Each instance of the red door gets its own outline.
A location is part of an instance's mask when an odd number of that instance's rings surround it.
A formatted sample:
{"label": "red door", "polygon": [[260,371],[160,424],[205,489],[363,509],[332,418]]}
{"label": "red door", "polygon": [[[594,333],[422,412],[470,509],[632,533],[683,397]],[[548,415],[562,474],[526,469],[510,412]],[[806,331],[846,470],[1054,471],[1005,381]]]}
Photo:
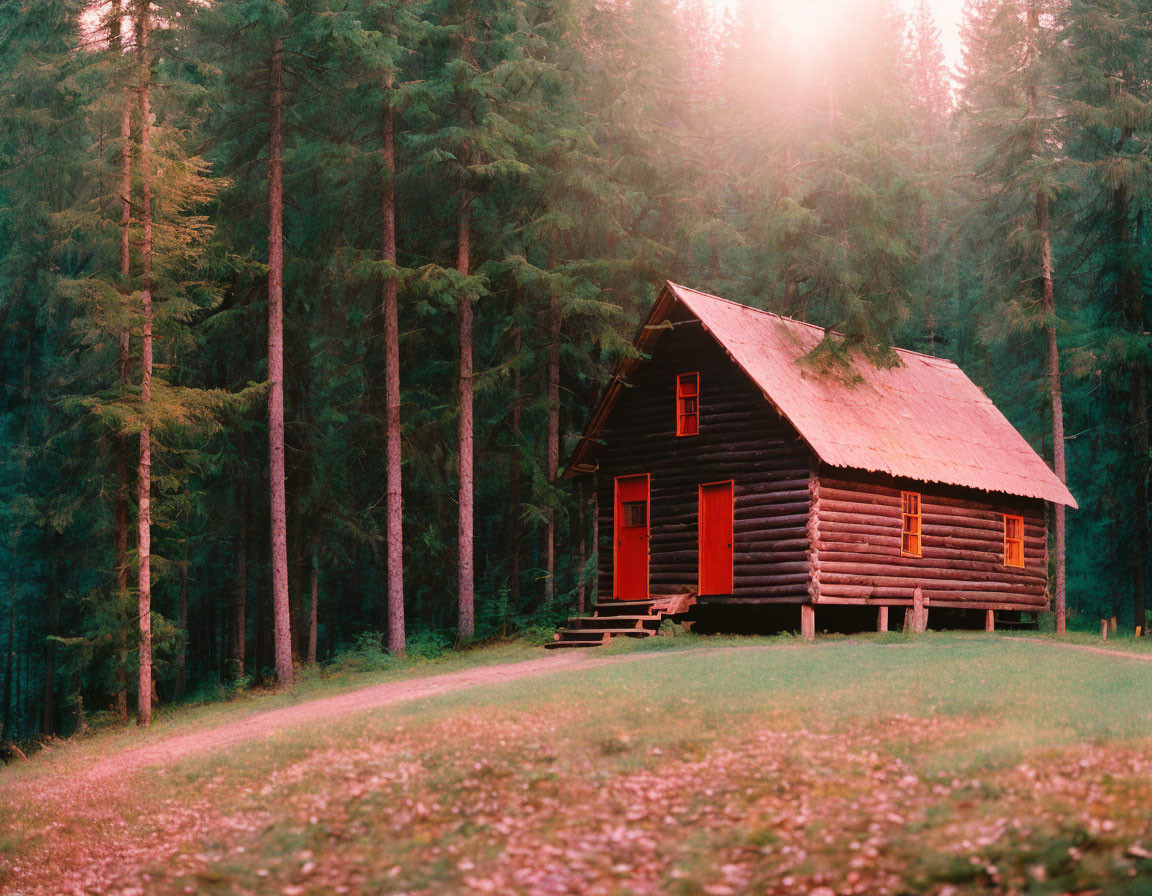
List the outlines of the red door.
{"label": "red door", "polygon": [[614,574],[614,597],[621,600],[648,599],[649,560],[649,520],[650,498],[649,490],[650,478],[648,474],[617,477],[615,481],[615,501],[614,524],[615,531]]}
{"label": "red door", "polygon": [[699,485],[699,595],[727,595],[733,593],[734,487],[733,481]]}

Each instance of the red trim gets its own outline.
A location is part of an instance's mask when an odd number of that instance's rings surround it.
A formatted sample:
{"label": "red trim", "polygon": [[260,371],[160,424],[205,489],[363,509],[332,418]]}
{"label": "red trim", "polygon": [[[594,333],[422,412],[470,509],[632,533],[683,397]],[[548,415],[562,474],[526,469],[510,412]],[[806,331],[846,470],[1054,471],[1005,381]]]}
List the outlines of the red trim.
{"label": "red trim", "polygon": [[[1024,545],[1024,517],[1019,515],[1002,514],[1004,523],[1004,567],[1025,568]],[[1010,562],[1009,553],[1009,543],[1019,544],[1019,563]],[[1019,537],[1010,537],[1008,533],[1008,524],[1009,520],[1015,521],[1019,527]]]}
{"label": "red trim", "polygon": [[[911,557],[922,557],[923,543],[922,508],[922,493],[902,490],[901,495],[901,555]],[[905,549],[905,537],[915,537],[916,551]],[[909,502],[910,498],[914,499],[914,511]],[[914,520],[915,526],[908,525]]]}
{"label": "red trim", "polygon": [[729,594],[734,587],[734,527],[735,505],[735,485],[733,479],[698,484],[698,590],[701,595],[715,593],[711,591],[704,592],[703,566],[704,554],[704,490],[711,487],[728,485],[731,499],[728,518],[729,528],[727,534],[728,549],[731,566],[728,571],[729,585],[729,592],[714,592]]}
{"label": "red trim", "polygon": [[[677,373],[676,384],[676,433],[678,437],[699,435],[700,398],[699,372],[695,372]],[[685,410],[686,399],[695,399],[695,410],[690,412]]]}
{"label": "red trim", "polygon": [[647,598],[650,587],[651,504],[651,474],[644,473],[614,477],[613,522],[613,599],[622,599],[619,587],[621,532],[624,527],[621,512],[620,488],[622,480],[630,480],[643,479],[645,484],[646,517],[647,521],[645,538],[646,542],[644,598]]}

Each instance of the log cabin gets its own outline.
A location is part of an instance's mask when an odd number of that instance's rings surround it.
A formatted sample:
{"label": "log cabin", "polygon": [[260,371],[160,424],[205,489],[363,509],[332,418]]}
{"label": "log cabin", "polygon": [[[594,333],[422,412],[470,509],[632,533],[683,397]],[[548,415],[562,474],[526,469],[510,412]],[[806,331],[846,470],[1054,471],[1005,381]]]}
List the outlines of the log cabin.
{"label": "log cabin", "polygon": [[[739,605],[744,613],[772,605],[796,605],[802,634],[813,636],[818,608],[851,605],[876,607],[878,627],[885,628],[889,608],[916,610],[925,624],[929,607],[985,611],[988,628],[996,611],[1041,611],[1049,606],[1046,502],[1076,507],[1075,499],[1032,447],[954,362],[896,348],[897,365],[882,368],[854,354],[850,372],[822,372],[807,359],[825,336],[824,329],[667,282],[634,340],[636,356],[619,363],[571,457],[565,477],[594,477],[598,508],[598,616],[622,615],[612,604],[633,607],[642,617],[661,595],[687,595],[702,605]],[[597,641],[577,632],[566,639],[578,643]],[[585,620],[589,632],[605,627]]]}

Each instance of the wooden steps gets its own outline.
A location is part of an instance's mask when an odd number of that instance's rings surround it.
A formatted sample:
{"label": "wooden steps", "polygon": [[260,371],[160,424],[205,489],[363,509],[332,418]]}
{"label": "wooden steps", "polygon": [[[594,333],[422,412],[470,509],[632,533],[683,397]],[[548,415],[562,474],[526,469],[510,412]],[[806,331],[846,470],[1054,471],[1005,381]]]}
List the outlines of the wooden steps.
{"label": "wooden steps", "polygon": [[591,617],[571,617],[565,626],[557,630],[554,641],[544,646],[549,649],[578,648],[600,646],[617,636],[638,638],[651,637],[657,633],[662,622],[666,617],[683,613],[695,602],[695,594],[655,596],[647,600],[630,600],[626,601],[606,600],[598,603]]}

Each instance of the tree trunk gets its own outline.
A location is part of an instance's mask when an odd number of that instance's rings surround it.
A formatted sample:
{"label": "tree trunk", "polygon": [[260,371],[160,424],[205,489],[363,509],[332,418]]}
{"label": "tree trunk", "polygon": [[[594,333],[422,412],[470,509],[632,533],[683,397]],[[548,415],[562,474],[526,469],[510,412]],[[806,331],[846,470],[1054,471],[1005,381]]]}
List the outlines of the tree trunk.
{"label": "tree trunk", "polygon": [[15,622],[16,608],[16,594],[17,588],[15,575],[11,579],[9,591],[7,646],[5,661],[4,714],[3,724],[0,728],[0,741],[7,741],[11,739],[13,730],[12,715],[13,683],[14,669],[16,654],[15,644],[16,630]]}
{"label": "tree trunk", "polygon": [[[400,369],[399,356],[398,282],[390,273],[384,285],[385,364],[386,446],[387,470],[386,523],[388,594],[388,650],[394,656],[404,656],[406,644],[403,567],[402,450]],[[397,258],[395,204],[394,112],[389,98],[384,110],[383,145],[384,175],[382,209],[382,259],[395,265]],[[392,91],[393,81],[390,75],[385,88]]]}
{"label": "tree trunk", "polygon": [[[558,296],[554,288],[550,289],[548,326],[549,344],[547,371],[547,405],[548,409],[546,475],[550,487],[554,485],[559,463],[560,348],[561,317]],[[550,606],[556,593],[555,576],[556,511],[554,504],[554,498],[551,487],[547,496],[547,516],[545,558],[546,571],[544,593],[545,606]],[[550,262],[550,270],[555,268],[555,237]]]}
{"label": "tree trunk", "polygon": [[[116,436],[116,461],[118,484],[115,500],[115,538],[117,569],[117,596],[120,606],[117,615],[121,623],[117,638],[119,646],[115,672],[117,687],[115,698],[115,712],[122,719],[128,718],[126,671],[127,662],[127,619],[124,615],[129,603],[128,517],[127,509],[130,492],[128,439],[122,433]],[[121,209],[120,230],[120,266],[121,288],[130,292],[131,262],[130,257],[131,201],[131,89],[125,87],[121,113],[120,192]],[[125,329],[119,335],[119,374],[122,384],[127,385],[129,380],[130,346],[129,330]],[[124,46],[121,16],[114,18],[116,45],[122,54]]]}
{"label": "tree trunk", "polygon": [[[1131,402],[1133,449],[1136,465],[1133,486],[1134,506],[1132,559],[1133,571],[1134,625],[1143,632],[1147,630],[1146,607],[1148,544],[1148,472],[1149,447],[1147,368],[1142,358],[1137,357],[1131,369]],[[1132,332],[1143,335],[1145,329],[1143,297],[1138,268],[1131,256],[1142,237],[1143,214],[1138,212],[1135,241],[1132,234],[1130,196],[1126,186],[1121,186],[1117,196],[1117,212],[1123,256],[1124,270],[1120,280],[1121,295]],[[1127,139],[1127,131],[1122,140]]]}
{"label": "tree trunk", "polygon": [[245,486],[241,483],[238,490],[238,515],[239,527],[236,551],[236,580],[234,610],[234,633],[233,656],[235,663],[235,675],[237,680],[243,679],[245,673],[246,637],[247,559],[247,506]]}
{"label": "tree trunk", "polygon": [[287,551],[284,397],[283,382],[283,277],[282,108],[282,40],[278,37],[273,40],[270,67],[269,208],[268,340],[270,491],[270,507],[273,595],[273,612],[275,667],[278,688],[285,689],[292,685],[293,675]]}
{"label": "tree trunk", "polygon": [[[1037,192],[1037,224],[1041,239],[1041,261],[1043,281],[1043,305],[1046,321],[1045,329],[1046,345],[1046,370],[1051,402],[1054,471],[1061,482],[1066,482],[1064,431],[1061,378],[1055,318],[1056,314],[1049,226],[1048,200],[1046,194]],[[1057,635],[1064,635],[1066,626],[1066,579],[1065,534],[1066,507],[1057,502],[1053,508],[1055,561],[1054,606]]]}
{"label": "tree trunk", "polygon": [[183,636],[175,656],[175,694],[177,698],[183,697],[186,688],[187,672],[188,614],[188,550],[186,542],[183,548],[183,554],[179,569],[180,580],[179,585],[178,624]]}
{"label": "tree trunk", "polygon": [[[117,635],[118,647],[115,669],[116,691],[114,705],[115,712],[122,720],[128,717],[126,669],[128,662],[127,631],[128,620],[126,614],[129,603],[128,516],[127,508],[130,492],[128,438],[121,433],[115,436],[116,471],[118,483],[114,501],[117,598],[119,605],[116,615],[120,623]],[[130,297],[131,260],[130,255],[131,203],[131,111],[133,100],[131,88],[125,85],[120,120],[120,176],[118,188],[121,209],[119,270],[122,290]],[[129,329],[124,329],[119,335],[119,376],[122,384],[127,385],[129,381],[130,345]],[[125,3],[118,1],[118,14],[112,21],[112,42],[123,55],[125,48],[122,15]]]}
{"label": "tree trunk", "polygon": [[509,459],[511,484],[510,491],[512,534],[512,559],[510,593],[510,603],[514,612],[519,612],[521,605],[521,558],[522,536],[522,463],[521,430],[522,404],[521,398],[522,380],[521,364],[522,334],[520,327],[516,324],[513,335],[513,351],[514,365],[512,379],[513,396],[512,421],[513,448]]}
{"label": "tree trunk", "polygon": [[[459,390],[460,409],[458,438],[459,446],[458,593],[458,643],[472,639],[475,630],[473,564],[474,491],[473,482],[473,363],[472,345],[473,311],[470,296],[466,293],[460,298],[459,315],[459,349],[460,353]],[[472,197],[466,190],[462,195],[458,226],[457,270],[464,276],[470,276],[470,250]]]}
{"label": "tree trunk", "polygon": [[[1056,313],[1051,245],[1049,201],[1045,188],[1041,185],[1035,194],[1035,218],[1040,247],[1040,264],[1043,294],[1042,309],[1045,317],[1046,359],[1046,375],[1050,395],[1053,443],[1053,469],[1060,481],[1066,482],[1062,392],[1055,318]],[[1028,117],[1031,129],[1030,146],[1034,157],[1039,155],[1041,146],[1038,117],[1037,67],[1035,57],[1035,42],[1039,33],[1041,16],[1040,0],[1030,0],[1028,7],[1028,63],[1030,70],[1027,92]],[[1065,505],[1057,503],[1053,506],[1055,565],[1054,602],[1057,635],[1064,635],[1066,627]]]}
{"label": "tree trunk", "polygon": [[317,533],[313,538],[312,563],[311,569],[310,592],[311,597],[306,660],[308,664],[316,664],[317,654],[318,610],[318,581],[321,549],[320,544],[320,537]]}
{"label": "tree trunk", "polygon": [[47,736],[53,735],[56,729],[55,718],[56,643],[54,637],[58,632],[58,604],[59,590],[58,575],[59,557],[54,557],[52,563],[52,571],[48,597],[47,637],[45,641],[45,681],[41,733]]}
{"label": "tree trunk", "polygon": [[[136,35],[139,61],[140,163],[142,190],[140,208],[142,231],[141,251],[143,324],[142,329],[142,380],[141,399],[145,408],[145,414],[149,413],[152,395],[153,339],[152,331],[153,317],[151,288],[152,258],[152,201],[150,80],[149,35],[149,0],[137,0]],[[145,727],[150,723],[152,686],[151,658],[150,489],[151,454],[150,426],[147,421],[141,429],[138,474],[138,596],[139,630],[138,724]]]}
{"label": "tree trunk", "polygon": [[[127,609],[129,605],[128,506],[130,487],[129,477],[128,440],[124,435],[116,435],[117,491],[115,501],[115,517],[116,581],[118,606],[116,614],[118,625],[115,670],[116,689],[114,707],[116,715],[124,721],[128,716],[126,669],[128,664],[127,629]],[[127,364],[122,361],[122,375],[127,376]],[[122,340],[121,347],[126,343]]]}

